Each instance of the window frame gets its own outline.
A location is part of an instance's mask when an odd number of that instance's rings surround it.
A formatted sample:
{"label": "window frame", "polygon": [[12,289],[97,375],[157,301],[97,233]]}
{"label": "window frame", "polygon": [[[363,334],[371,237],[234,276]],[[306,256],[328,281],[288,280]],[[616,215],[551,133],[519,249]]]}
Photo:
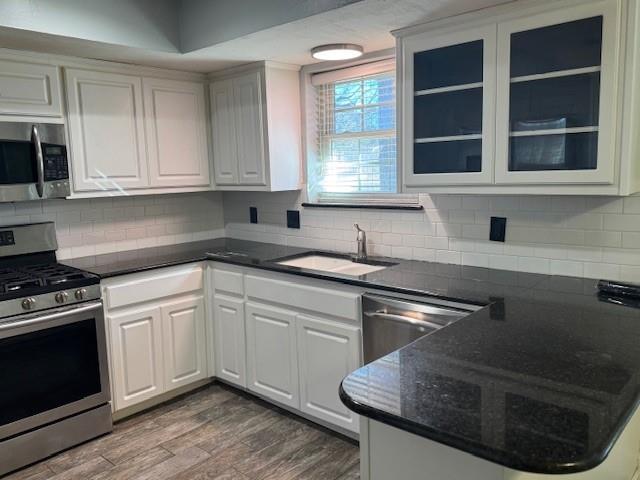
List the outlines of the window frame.
{"label": "window frame", "polygon": [[[418,194],[406,194],[402,192],[402,166],[400,150],[398,146],[399,138],[397,121],[394,133],[396,140],[396,193],[321,193],[313,190],[314,184],[311,180],[313,167],[318,161],[319,152],[317,146],[317,138],[319,126],[317,116],[317,106],[316,87],[312,79],[316,75],[316,83],[327,83],[344,79],[361,77],[381,72],[379,64],[383,63],[392,64],[395,70],[395,49],[388,49],[383,51],[367,54],[355,60],[340,62],[323,62],[306,66],[301,69],[303,126],[303,142],[305,157],[304,161],[306,205],[333,205],[337,207],[342,205],[352,208],[359,205],[365,208],[400,208],[405,205],[414,209],[419,203]],[[386,130],[378,132],[367,132],[359,136],[375,138],[382,136],[391,130]],[[396,96],[395,102],[397,119],[399,103]]]}

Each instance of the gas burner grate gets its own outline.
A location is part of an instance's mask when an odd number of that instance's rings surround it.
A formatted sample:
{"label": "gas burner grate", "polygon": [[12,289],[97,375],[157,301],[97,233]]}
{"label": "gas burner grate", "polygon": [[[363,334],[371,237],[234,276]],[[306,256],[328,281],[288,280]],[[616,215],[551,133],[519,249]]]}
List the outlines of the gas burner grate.
{"label": "gas burner grate", "polygon": [[47,286],[54,286],[64,284],[68,282],[89,278],[90,275],[74,268],[58,264],[41,264],[10,268],[4,268],[0,269],[0,294],[4,294],[13,293],[24,290],[35,290]]}

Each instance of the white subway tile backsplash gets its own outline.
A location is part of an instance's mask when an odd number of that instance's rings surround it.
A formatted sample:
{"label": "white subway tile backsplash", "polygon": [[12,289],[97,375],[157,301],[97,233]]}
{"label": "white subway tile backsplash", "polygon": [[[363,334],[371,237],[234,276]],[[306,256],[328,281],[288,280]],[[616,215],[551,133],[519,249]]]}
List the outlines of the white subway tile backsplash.
{"label": "white subway tile backsplash", "polygon": [[[300,204],[304,199],[304,193],[244,193],[224,193],[225,221],[228,235],[255,240],[269,241],[263,233],[266,228],[246,229],[248,205],[259,205],[259,218],[264,219],[263,210],[268,209],[278,218],[283,217],[285,210],[293,208],[301,210],[302,225],[317,227],[304,233],[289,229],[278,230],[284,244],[298,237],[297,245],[306,246],[305,239],[319,239],[328,248],[346,251],[355,251],[353,224],[357,221],[366,225],[371,254],[420,260],[488,266],[494,268],[591,277],[640,281],[638,272],[640,244],[640,196],[625,198],[538,196],[434,195],[420,194],[419,199],[425,210],[421,212],[403,212],[379,210],[302,209]],[[490,216],[503,216],[507,218],[507,238],[505,243],[488,241]],[[335,228],[342,230],[342,239],[337,238],[329,231]]]}
{"label": "white subway tile backsplash", "polygon": [[59,247],[57,256],[61,259],[116,252],[153,246],[160,244],[169,245],[178,242],[224,236],[224,220],[222,193],[208,192],[206,193],[165,195],[142,197],[122,197],[91,199],[51,200],[4,204],[0,204],[0,225],[46,221],[55,221]]}

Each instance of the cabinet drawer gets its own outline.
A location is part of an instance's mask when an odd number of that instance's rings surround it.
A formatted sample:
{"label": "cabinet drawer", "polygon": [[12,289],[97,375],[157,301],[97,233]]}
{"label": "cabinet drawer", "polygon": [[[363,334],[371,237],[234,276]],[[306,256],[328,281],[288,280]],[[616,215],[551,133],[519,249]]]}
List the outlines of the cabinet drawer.
{"label": "cabinet drawer", "polygon": [[243,274],[239,271],[233,271],[229,269],[221,269],[216,267],[213,272],[214,290],[222,292],[231,293],[237,295],[244,295],[244,289]]}
{"label": "cabinet drawer", "polygon": [[165,269],[126,276],[119,278],[112,283],[107,281],[104,290],[107,308],[112,309],[138,303],[146,302],[203,289],[203,273],[202,266],[196,266]]}
{"label": "cabinet drawer", "polygon": [[338,317],[358,322],[360,314],[360,295],[348,292],[344,292],[308,285],[302,285],[290,282],[249,275],[245,276],[245,284],[247,296],[255,299],[259,299],[288,306],[293,308],[311,311],[320,312],[326,315]]}

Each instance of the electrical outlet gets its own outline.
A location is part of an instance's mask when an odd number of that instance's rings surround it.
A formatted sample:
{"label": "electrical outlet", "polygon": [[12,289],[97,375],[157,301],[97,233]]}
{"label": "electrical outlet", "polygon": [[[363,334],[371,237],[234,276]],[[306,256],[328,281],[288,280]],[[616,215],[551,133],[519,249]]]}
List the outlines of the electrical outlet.
{"label": "electrical outlet", "polygon": [[505,242],[506,228],[507,217],[491,217],[490,228],[490,235],[489,239],[492,241]]}
{"label": "electrical outlet", "polygon": [[250,219],[250,223],[255,224],[259,223],[258,222],[258,214],[257,207],[250,207],[249,209]]}
{"label": "electrical outlet", "polygon": [[287,210],[286,214],[287,218],[287,227],[289,228],[300,229],[300,212],[297,210]]}

